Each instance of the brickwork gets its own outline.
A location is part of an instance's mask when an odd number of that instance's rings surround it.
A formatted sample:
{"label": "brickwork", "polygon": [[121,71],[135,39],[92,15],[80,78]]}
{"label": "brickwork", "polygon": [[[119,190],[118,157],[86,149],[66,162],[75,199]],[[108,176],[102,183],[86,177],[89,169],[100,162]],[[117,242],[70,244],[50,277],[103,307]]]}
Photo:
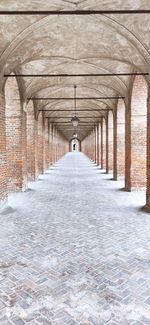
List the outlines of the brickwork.
{"label": "brickwork", "polygon": [[38,117],[38,170],[39,174],[43,174],[44,172],[43,156],[43,117],[41,112]]}
{"label": "brickwork", "polygon": [[146,201],[145,210],[149,212],[150,212],[150,88],[148,88],[148,92],[147,105],[147,182],[146,186],[147,184],[146,193]]}
{"label": "brickwork", "polygon": [[0,94],[0,209],[4,206],[7,201],[7,163],[6,146],[6,133],[5,114],[5,101],[4,96]]}
{"label": "brickwork", "polygon": [[100,139],[101,141],[100,136],[100,123],[98,123],[97,128],[97,164],[99,167],[100,163]]}
{"label": "brickwork", "polygon": [[47,118],[45,121],[45,169],[48,169],[50,165],[49,162],[49,123]]}
{"label": "brickwork", "polygon": [[50,166],[53,164],[52,157],[53,159],[52,154],[52,123],[49,123],[49,164]]}
{"label": "brickwork", "polygon": [[132,93],[131,104],[131,188],[138,188],[142,187],[142,188],[146,186],[146,125],[147,103],[147,85],[143,77],[137,76],[134,81]]}
{"label": "brickwork", "polygon": [[112,174],[113,170],[113,114],[110,110],[108,118],[108,135],[109,139],[108,144],[108,162],[109,170]]}
{"label": "brickwork", "polygon": [[8,188],[9,192],[21,190],[25,190],[27,185],[27,177],[26,154],[26,115],[22,107],[19,92],[18,86],[17,82],[15,78],[11,79],[11,78],[7,80],[5,88],[6,112],[6,135],[7,157],[7,176]]}
{"label": "brickwork", "polygon": [[127,191],[131,191],[131,105],[128,105],[125,110],[125,190]]}
{"label": "brickwork", "polygon": [[102,118],[101,123],[100,129],[101,137],[100,147],[101,155],[101,169],[103,169],[103,120]]}
{"label": "brickwork", "polygon": [[106,123],[104,118],[103,120],[103,169],[107,170],[106,169]]}
{"label": "brickwork", "polygon": [[118,176],[124,176],[125,174],[125,105],[122,99],[118,101],[117,110],[117,164]]}
{"label": "brickwork", "polygon": [[31,101],[29,101],[27,108],[27,166],[28,180],[36,180],[38,177],[38,123],[36,119],[35,120],[35,115],[34,111],[33,102]]}

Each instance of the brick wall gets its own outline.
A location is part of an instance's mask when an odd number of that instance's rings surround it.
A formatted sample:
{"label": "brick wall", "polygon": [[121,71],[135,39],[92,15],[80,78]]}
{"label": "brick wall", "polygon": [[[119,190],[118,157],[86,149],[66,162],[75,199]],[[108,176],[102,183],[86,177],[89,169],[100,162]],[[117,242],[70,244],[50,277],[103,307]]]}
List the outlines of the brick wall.
{"label": "brick wall", "polygon": [[4,206],[7,201],[7,164],[6,147],[6,134],[5,115],[5,103],[4,96],[0,94],[0,208],[4,207]]}
{"label": "brick wall", "polygon": [[147,95],[147,85],[143,77],[137,75],[133,84],[132,96],[131,101],[131,187],[135,188],[146,187],[146,129]]}

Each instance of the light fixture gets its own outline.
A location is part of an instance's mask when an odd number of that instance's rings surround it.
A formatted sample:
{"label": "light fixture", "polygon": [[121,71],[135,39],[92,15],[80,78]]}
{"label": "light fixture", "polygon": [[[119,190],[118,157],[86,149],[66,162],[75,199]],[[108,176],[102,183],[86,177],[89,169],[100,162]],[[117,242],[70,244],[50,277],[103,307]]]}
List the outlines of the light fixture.
{"label": "light fixture", "polygon": [[75,115],[71,120],[72,124],[74,128],[78,127],[80,121],[78,117],[76,115],[76,90],[77,86],[75,84],[74,86],[74,93],[75,107]]}

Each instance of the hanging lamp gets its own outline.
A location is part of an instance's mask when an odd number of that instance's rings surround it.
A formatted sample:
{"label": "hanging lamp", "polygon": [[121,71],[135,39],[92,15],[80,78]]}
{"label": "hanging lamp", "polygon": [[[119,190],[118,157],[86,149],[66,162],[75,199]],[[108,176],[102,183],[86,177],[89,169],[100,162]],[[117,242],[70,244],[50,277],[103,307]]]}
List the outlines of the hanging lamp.
{"label": "hanging lamp", "polygon": [[75,108],[75,114],[73,118],[71,120],[73,127],[76,128],[78,127],[80,121],[78,117],[76,115],[76,105],[77,107],[76,102],[76,91],[77,87],[78,86],[74,85],[74,94]]}

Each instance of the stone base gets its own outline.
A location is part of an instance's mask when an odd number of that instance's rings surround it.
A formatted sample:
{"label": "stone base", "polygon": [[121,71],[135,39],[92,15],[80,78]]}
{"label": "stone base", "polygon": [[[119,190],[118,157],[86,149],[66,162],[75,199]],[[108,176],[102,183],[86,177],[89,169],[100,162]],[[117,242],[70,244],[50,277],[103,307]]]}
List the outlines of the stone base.
{"label": "stone base", "polygon": [[150,213],[150,206],[146,204],[146,205],[142,207],[142,211],[144,211],[148,213]]}
{"label": "stone base", "polygon": [[7,207],[8,203],[8,199],[7,198],[4,200],[0,200],[0,213]]}

